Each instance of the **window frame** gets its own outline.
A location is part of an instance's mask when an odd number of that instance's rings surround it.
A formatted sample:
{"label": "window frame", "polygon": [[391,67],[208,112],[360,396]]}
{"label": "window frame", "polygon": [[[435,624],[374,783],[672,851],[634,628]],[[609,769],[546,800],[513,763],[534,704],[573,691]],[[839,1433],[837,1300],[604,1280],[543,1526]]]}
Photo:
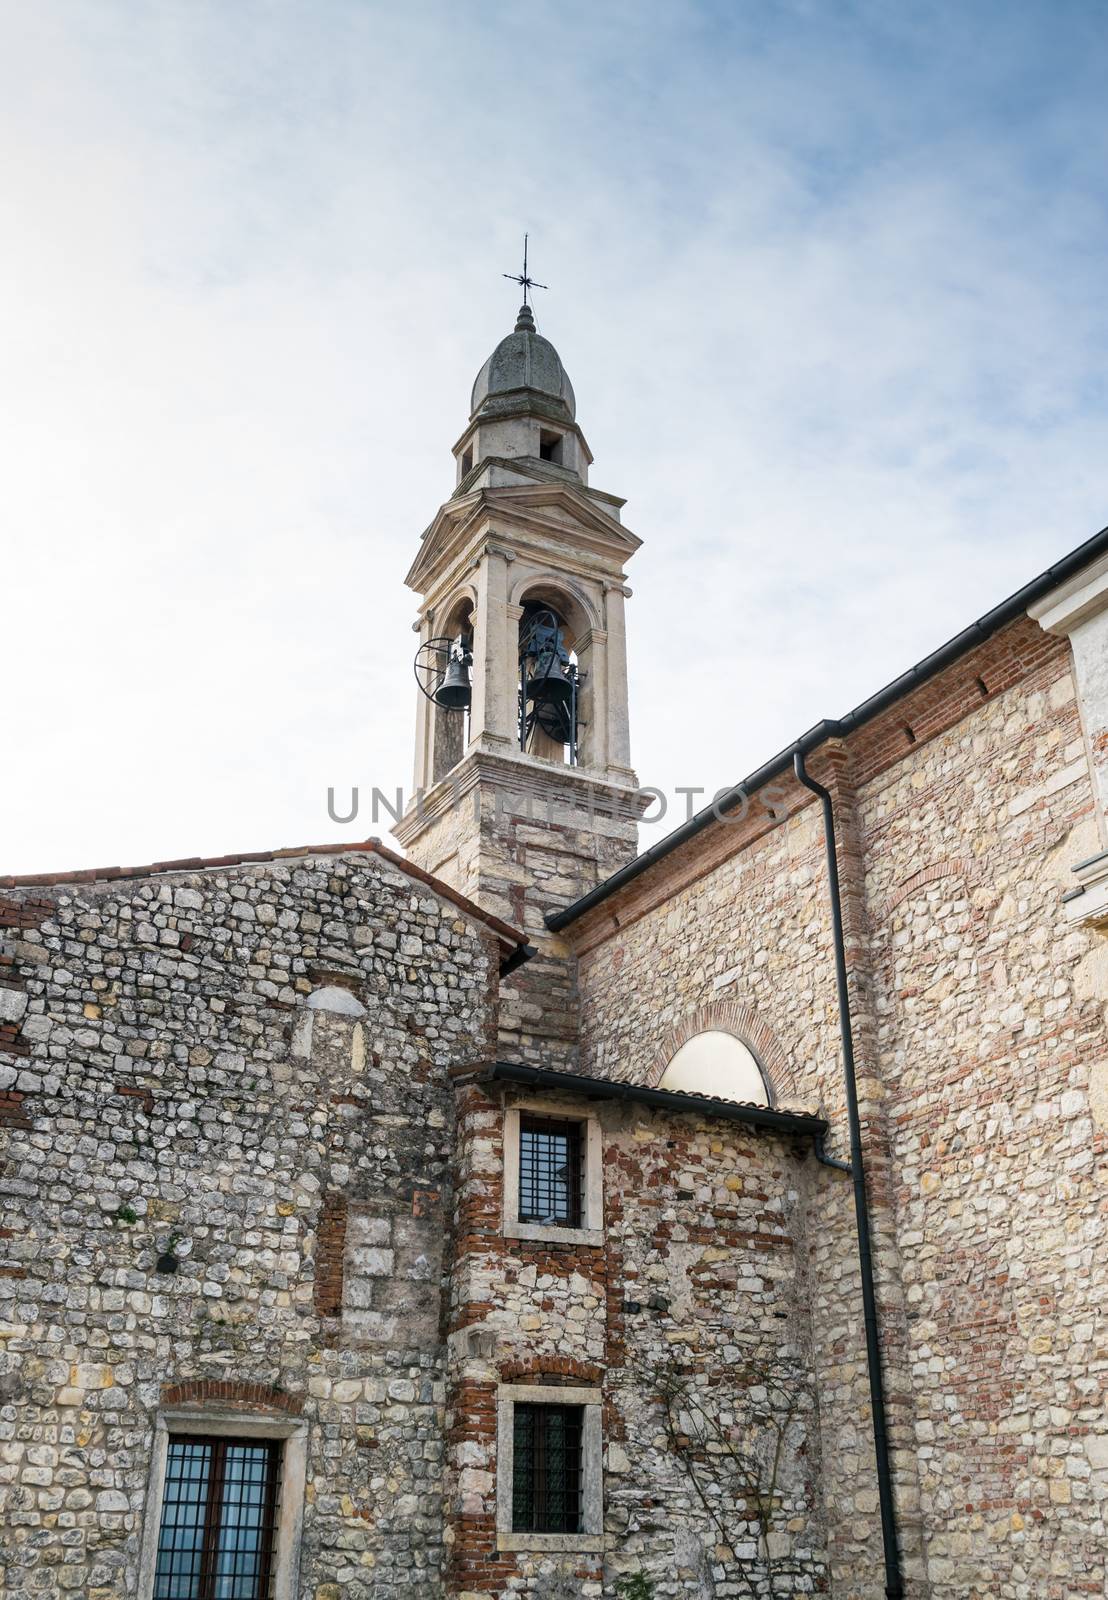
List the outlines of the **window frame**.
{"label": "window frame", "polygon": [[[499,1384],[497,1394],[496,1526],[498,1551],[571,1552],[599,1552],[603,1550],[602,1392],[600,1388],[539,1384]],[[580,1533],[548,1533],[514,1530],[514,1444],[515,1408],[517,1404],[582,1407]]]}
{"label": "window frame", "polygon": [[[557,1402],[539,1404],[517,1400],[513,1405],[513,1532],[580,1534],[583,1509],[583,1446],[584,1408]],[[530,1465],[523,1491],[532,1508],[531,1525],[520,1526],[517,1503],[522,1489],[518,1481],[520,1461],[520,1422],[524,1414],[530,1421]],[[554,1417],[562,1418],[564,1446],[562,1453],[564,1477],[550,1472],[551,1422]],[[563,1525],[558,1527],[550,1514],[552,1502],[561,1504]]]}
{"label": "window frame", "polygon": [[268,1416],[229,1409],[196,1406],[160,1409],[156,1415],[143,1522],[138,1592],[139,1600],[153,1600],[162,1520],[169,1441],[171,1436],[232,1438],[248,1443],[281,1443],[275,1486],[276,1504],[267,1600],[297,1600],[306,1478],[308,1423],[304,1418]]}
{"label": "window frame", "polygon": [[563,460],[565,435],[561,430],[549,428],[539,428],[539,460],[557,465],[565,465]]}
{"label": "window frame", "polygon": [[[279,1484],[282,1441],[203,1433],[170,1435],[167,1450],[167,1471],[163,1484],[162,1516],[159,1520],[158,1556],[157,1567],[161,1569],[163,1554],[169,1555],[171,1569],[177,1556],[199,1557],[199,1571],[195,1574],[201,1596],[213,1596],[221,1581],[217,1557],[227,1553],[223,1535],[237,1530],[238,1522],[232,1513],[229,1524],[225,1518],[228,1452],[238,1450],[264,1453],[266,1460],[258,1530],[258,1568],[255,1578],[257,1600],[267,1600],[270,1594],[276,1526],[275,1513]],[[176,1535],[191,1526],[189,1520],[175,1520],[167,1531],[165,1524],[169,1456],[176,1440],[192,1452],[203,1452],[206,1457],[206,1470],[203,1481],[191,1471],[180,1472],[173,1481],[177,1487],[203,1482],[203,1496],[192,1500],[176,1495],[170,1504],[193,1504],[199,1511],[203,1529],[198,1548],[178,1545]],[[181,1581],[181,1574],[170,1571],[169,1582],[172,1589]],[[237,1572],[231,1580],[237,1588]]]}
{"label": "window frame", "polygon": [[[517,1192],[517,1204],[521,1222],[530,1225],[568,1230],[581,1229],[585,1219],[585,1148],[587,1141],[587,1131],[578,1119],[543,1116],[529,1111],[521,1111],[519,1115],[519,1161],[520,1171]],[[564,1218],[523,1215],[523,1200],[525,1185],[524,1143],[529,1135],[564,1140],[565,1144],[569,1180],[565,1185],[566,1213]],[[536,1188],[547,1187],[553,1202],[556,1179],[544,1154],[532,1174]],[[547,1184],[543,1184],[544,1168]]]}
{"label": "window frame", "polygon": [[[578,1105],[555,1104],[536,1097],[520,1100],[505,1108],[504,1119],[503,1192],[503,1233],[505,1237],[539,1241],[600,1246],[604,1243],[603,1206],[603,1160],[601,1123],[594,1112]],[[581,1129],[579,1151],[582,1166],[581,1185],[581,1225],[576,1227],[552,1223],[533,1223],[519,1220],[522,1117],[577,1123]]]}

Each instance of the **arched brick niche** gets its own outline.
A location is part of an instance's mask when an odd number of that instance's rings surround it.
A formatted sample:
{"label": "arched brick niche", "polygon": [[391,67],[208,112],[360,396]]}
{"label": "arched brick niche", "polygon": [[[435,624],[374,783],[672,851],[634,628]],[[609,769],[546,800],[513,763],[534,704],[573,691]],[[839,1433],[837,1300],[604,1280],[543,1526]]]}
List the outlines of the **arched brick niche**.
{"label": "arched brick niche", "polygon": [[714,1001],[706,1004],[686,1014],[662,1040],[647,1077],[648,1086],[657,1087],[678,1050],[696,1035],[708,1032],[729,1033],[753,1054],[761,1070],[771,1105],[781,1100],[788,1103],[797,1096],[796,1084],[785,1054],[773,1033],[751,1008],[734,1001]]}
{"label": "arched brick niche", "polygon": [[969,860],[956,858],[941,861],[920,869],[905,880],[887,896],[878,913],[879,918],[887,917],[895,908],[930,884],[949,878],[962,878],[968,885],[971,877],[971,864]]}

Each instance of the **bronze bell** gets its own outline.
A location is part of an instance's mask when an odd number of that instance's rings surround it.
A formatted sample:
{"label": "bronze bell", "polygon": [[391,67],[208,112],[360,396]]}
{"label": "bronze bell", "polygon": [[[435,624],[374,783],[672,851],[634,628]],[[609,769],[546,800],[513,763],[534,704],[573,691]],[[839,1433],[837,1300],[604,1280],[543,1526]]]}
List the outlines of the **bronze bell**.
{"label": "bronze bell", "polygon": [[434,702],[446,710],[465,710],[470,706],[472,695],[470,664],[472,657],[462,640],[458,638],[451,647],[446,670],[441,683],[434,693]]}
{"label": "bronze bell", "polygon": [[572,686],[565,664],[552,655],[545,655],[536,664],[536,670],[528,679],[527,689],[529,698],[538,711],[547,707],[556,716],[569,715],[572,698]]}

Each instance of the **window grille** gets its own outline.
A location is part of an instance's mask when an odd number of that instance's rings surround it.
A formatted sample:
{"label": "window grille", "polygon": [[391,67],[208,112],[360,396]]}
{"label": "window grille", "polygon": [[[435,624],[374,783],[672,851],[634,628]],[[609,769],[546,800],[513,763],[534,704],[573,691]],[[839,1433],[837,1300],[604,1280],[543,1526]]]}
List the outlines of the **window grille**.
{"label": "window grille", "polygon": [[153,1600],[268,1600],[280,1446],[274,1443],[217,1437],[174,1436],[169,1439]]}
{"label": "window grille", "polygon": [[582,1479],[582,1439],[583,1407],[540,1403],[516,1403],[513,1418],[513,1531],[574,1534],[581,1531]]}
{"label": "window grille", "polygon": [[583,1173],[581,1155],[581,1124],[574,1122],[520,1117],[520,1174],[519,1221],[527,1223],[552,1224],[575,1228],[581,1226]]}

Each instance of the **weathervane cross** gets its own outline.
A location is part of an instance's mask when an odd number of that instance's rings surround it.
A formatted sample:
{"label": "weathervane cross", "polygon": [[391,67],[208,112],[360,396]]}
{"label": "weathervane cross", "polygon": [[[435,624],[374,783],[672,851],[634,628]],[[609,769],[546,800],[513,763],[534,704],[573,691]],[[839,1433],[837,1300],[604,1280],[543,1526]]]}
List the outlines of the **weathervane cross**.
{"label": "weathervane cross", "polygon": [[523,262],[523,270],[521,275],[501,274],[506,278],[519,284],[523,287],[523,300],[525,306],[529,304],[528,291],[536,287],[546,289],[550,286],[538,282],[530,277],[528,273],[528,234],[525,232]]}

